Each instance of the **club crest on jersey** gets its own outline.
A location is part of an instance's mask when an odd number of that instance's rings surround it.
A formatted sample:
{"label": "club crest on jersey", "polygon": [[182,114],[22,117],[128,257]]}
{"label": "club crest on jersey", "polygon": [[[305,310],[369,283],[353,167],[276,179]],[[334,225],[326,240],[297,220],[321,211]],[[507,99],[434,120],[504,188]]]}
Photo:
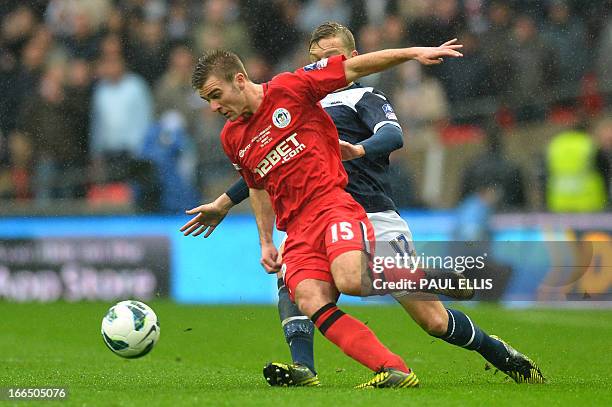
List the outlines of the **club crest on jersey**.
{"label": "club crest on jersey", "polygon": [[384,111],[386,118],[390,119],[397,120],[397,117],[391,105],[387,103],[382,106],[382,110]]}
{"label": "club crest on jersey", "polygon": [[282,128],[281,129],[286,127],[290,124],[291,120],[291,115],[286,108],[279,108],[274,111],[274,112],[272,116],[272,120],[274,125],[278,128]]}
{"label": "club crest on jersey", "polygon": [[327,57],[322,59],[305,66],[303,68],[305,72],[312,71],[312,70],[325,68],[327,65],[328,61]]}

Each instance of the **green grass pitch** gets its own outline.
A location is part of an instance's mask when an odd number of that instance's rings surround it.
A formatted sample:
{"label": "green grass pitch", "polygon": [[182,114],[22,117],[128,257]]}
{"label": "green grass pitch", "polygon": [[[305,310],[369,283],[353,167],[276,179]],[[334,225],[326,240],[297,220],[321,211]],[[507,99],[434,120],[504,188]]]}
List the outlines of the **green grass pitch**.
{"label": "green grass pitch", "polygon": [[[462,308],[487,332],[497,334],[538,362],[550,383],[543,385],[517,385],[492,370],[485,371],[483,359],[478,354],[454,347],[423,333],[398,306],[356,306],[342,308],[369,324],[385,344],[402,356],[418,375],[422,386],[417,389],[389,390],[355,390],[351,387],[370,378],[371,373],[344,355],[317,333],[315,341],[316,359],[323,387],[317,388],[271,388],[264,381],[260,370],[265,362],[273,360],[288,361],[289,355],[279,324],[276,308],[271,306],[190,306],[159,301],[150,303],[161,320],[161,337],[155,349],[143,359],[126,360],[112,354],[104,345],[100,335],[100,321],[111,303],[85,303],[21,304],[0,302],[0,387],[66,386],[70,394],[64,405],[141,406],[225,406],[265,405],[276,406],[391,406],[395,405],[442,406],[612,405],[612,310],[509,310],[489,305]],[[11,404],[0,400],[0,406]]]}

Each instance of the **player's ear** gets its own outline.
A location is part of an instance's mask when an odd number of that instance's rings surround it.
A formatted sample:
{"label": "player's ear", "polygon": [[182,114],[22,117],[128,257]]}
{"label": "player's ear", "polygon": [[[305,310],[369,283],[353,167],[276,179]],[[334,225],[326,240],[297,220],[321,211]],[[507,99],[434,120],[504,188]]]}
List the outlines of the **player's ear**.
{"label": "player's ear", "polygon": [[352,50],[350,54],[352,58],[353,57],[354,57],[358,55],[359,54],[357,50]]}
{"label": "player's ear", "polygon": [[245,89],[247,80],[246,76],[244,74],[239,72],[240,73],[236,73],[234,77],[234,82],[235,84],[241,91]]}

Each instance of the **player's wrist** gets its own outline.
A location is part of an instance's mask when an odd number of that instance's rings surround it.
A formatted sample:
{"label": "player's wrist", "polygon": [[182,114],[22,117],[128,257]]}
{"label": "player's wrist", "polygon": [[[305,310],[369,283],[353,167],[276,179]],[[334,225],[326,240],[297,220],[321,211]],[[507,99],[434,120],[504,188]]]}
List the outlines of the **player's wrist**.
{"label": "player's wrist", "polygon": [[407,53],[407,58],[410,60],[417,60],[423,56],[425,51],[425,47],[411,47],[406,49]]}
{"label": "player's wrist", "polygon": [[260,245],[262,248],[272,246],[274,246],[273,238],[271,234],[266,236],[260,237]]}
{"label": "player's wrist", "polygon": [[356,152],[357,158],[360,158],[365,156],[366,155],[366,151],[364,146],[360,144],[358,144],[354,147],[356,147]]}
{"label": "player's wrist", "polygon": [[218,197],[215,201],[214,203],[217,208],[226,213],[235,205],[227,193],[224,193]]}

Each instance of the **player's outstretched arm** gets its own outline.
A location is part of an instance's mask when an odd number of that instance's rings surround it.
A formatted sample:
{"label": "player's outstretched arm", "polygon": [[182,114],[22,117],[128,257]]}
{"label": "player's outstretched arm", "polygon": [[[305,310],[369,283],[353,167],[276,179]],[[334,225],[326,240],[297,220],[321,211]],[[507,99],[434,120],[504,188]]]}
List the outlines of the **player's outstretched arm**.
{"label": "player's outstretched arm", "polygon": [[268,193],[264,190],[250,188],[249,192],[251,203],[256,219],[259,234],[261,249],[261,256],[260,263],[268,273],[277,273],[280,269],[279,254],[273,242],[273,231],[275,216]]}
{"label": "player's outstretched arm", "polygon": [[204,237],[206,238],[212,234],[216,227],[220,224],[234,204],[226,192],[210,203],[204,204],[192,209],[185,211],[189,215],[195,215],[191,220],[181,227],[180,231],[183,232],[184,236],[192,235],[196,237],[205,232]]}
{"label": "player's outstretched arm", "polygon": [[438,47],[415,47],[396,49],[388,49],[355,56],[344,61],[344,66],[347,83],[350,83],[362,77],[385,70],[399,64],[413,59],[418,61],[424,65],[435,65],[443,62],[443,58],[447,57],[454,58],[463,56],[459,51],[463,46],[457,43],[457,38],[444,43]]}

